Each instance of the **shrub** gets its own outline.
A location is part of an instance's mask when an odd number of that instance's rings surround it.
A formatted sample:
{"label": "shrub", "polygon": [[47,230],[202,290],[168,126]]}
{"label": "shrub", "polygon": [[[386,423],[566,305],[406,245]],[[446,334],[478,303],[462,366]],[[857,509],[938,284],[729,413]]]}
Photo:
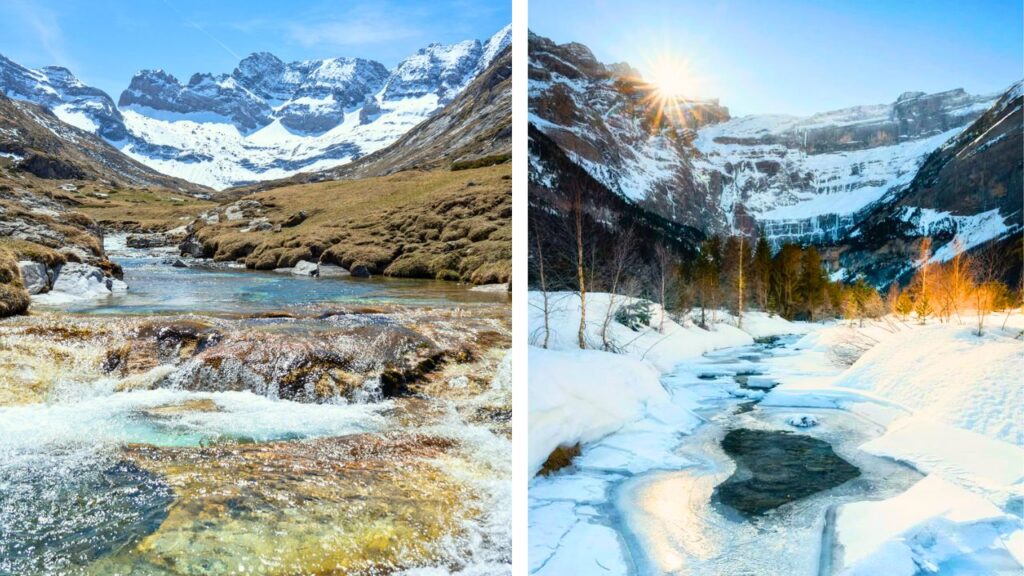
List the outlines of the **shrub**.
{"label": "shrub", "polygon": [[653,313],[651,302],[641,299],[619,307],[615,312],[615,320],[633,331],[637,332],[644,328],[649,327]]}

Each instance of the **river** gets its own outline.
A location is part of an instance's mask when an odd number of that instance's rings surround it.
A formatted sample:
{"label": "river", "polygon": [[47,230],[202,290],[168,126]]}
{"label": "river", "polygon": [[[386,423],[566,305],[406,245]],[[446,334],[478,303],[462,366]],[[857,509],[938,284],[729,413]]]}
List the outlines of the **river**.
{"label": "river", "polygon": [[[532,573],[553,574],[573,558],[593,557],[593,549],[578,548],[573,535],[579,526],[605,537],[597,540],[620,552],[602,551],[604,557],[596,561],[611,573],[642,575],[831,575],[836,556],[829,519],[836,506],[847,502],[882,499],[901,493],[922,477],[910,467],[861,452],[857,447],[884,432],[879,425],[843,410],[759,406],[764,389],[789,377],[776,361],[801,353],[792,347],[797,337],[784,337],[774,342],[717,351],[700,359],[683,363],[661,379],[678,413],[666,408],[585,448],[573,468],[531,484],[531,512],[536,514],[536,524],[571,526],[554,545],[531,557]],[[737,470],[737,461],[723,450],[723,440],[730,431],[745,431],[761,443],[763,476],[753,480],[749,461],[732,480],[752,485],[746,496],[755,506],[780,495],[809,494],[758,514],[745,514],[725,503],[724,487]],[[839,477],[836,485],[818,485],[821,475],[840,465],[856,467],[856,478]],[[818,423],[808,427],[793,426],[791,418]],[[681,415],[684,407],[696,414],[698,422]],[[749,500],[732,503],[743,508]]]}
{"label": "river", "polygon": [[174,268],[172,252],[126,249],[115,235],[107,250],[122,267],[129,292],[60,306],[39,306],[33,315],[0,321],[0,574],[365,574],[430,568],[486,574],[507,574],[511,554],[510,497],[511,458],[508,300],[506,295],[475,292],[454,283],[410,280],[301,277],[208,265]]}

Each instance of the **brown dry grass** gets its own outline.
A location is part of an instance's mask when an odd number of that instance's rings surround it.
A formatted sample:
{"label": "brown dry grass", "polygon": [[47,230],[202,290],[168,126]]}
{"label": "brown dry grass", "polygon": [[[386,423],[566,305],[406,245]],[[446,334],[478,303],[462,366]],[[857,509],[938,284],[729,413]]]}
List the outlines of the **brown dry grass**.
{"label": "brown dry grass", "polygon": [[[132,231],[164,231],[181,226],[201,212],[214,207],[215,203],[164,190],[144,189],[112,189],[89,186],[66,195],[73,201],[79,205],[78,210],[94,219],[105,229]],[[107,198],[96,197],[97,193],[107,195]]]}
{"label": "brown dry grass", "polygon": [[0,247],[0,317],[4,317],[24,313],[28,308],[30,301],[29,296],[23,286],[20,272],[17,265],[17,257],[13,252],[4,247]]}
{"label": "brown dry grass", "polygon": [[247,197],[261,201],[271,222],[279,224],[301,210],[309,215],[301,224],[275,232],[241,232],[245,221],[225,222],[201,228],[196,235],[217,260],[242,260],[250,268],[267,269],[292,266],[300,260],[318,260],[347,267],[364,266],[372,273],[408,277],[436,278],[481,283],[508,282],[511,272],[511,164],[464,170],[407,171],[384,177],[315,183],[274,189]]}

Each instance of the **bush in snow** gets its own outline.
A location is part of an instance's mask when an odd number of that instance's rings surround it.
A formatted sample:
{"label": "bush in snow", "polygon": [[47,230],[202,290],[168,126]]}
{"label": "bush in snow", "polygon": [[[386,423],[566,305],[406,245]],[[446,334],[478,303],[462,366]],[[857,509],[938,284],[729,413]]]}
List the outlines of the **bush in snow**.
{"label": "bush in snow", "polygon": [[619,323],[637,332],[645,328],[649,327],[653,313],[651,302],[642,299],[638,299],[617,309],[615,313],[615,320]]}

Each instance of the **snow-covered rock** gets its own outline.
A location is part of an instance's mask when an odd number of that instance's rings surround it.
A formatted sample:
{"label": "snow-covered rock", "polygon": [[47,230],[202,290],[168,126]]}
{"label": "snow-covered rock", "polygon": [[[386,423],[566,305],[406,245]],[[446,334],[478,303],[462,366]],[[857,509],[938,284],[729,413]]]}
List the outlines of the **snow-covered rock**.
{"label": "snow-covered rock", "polygon": [[815,426],[819,423],[817,417],[810,415],[796,415],[788,418],[787,423],[791,426],[799,428],[807,428]]}

